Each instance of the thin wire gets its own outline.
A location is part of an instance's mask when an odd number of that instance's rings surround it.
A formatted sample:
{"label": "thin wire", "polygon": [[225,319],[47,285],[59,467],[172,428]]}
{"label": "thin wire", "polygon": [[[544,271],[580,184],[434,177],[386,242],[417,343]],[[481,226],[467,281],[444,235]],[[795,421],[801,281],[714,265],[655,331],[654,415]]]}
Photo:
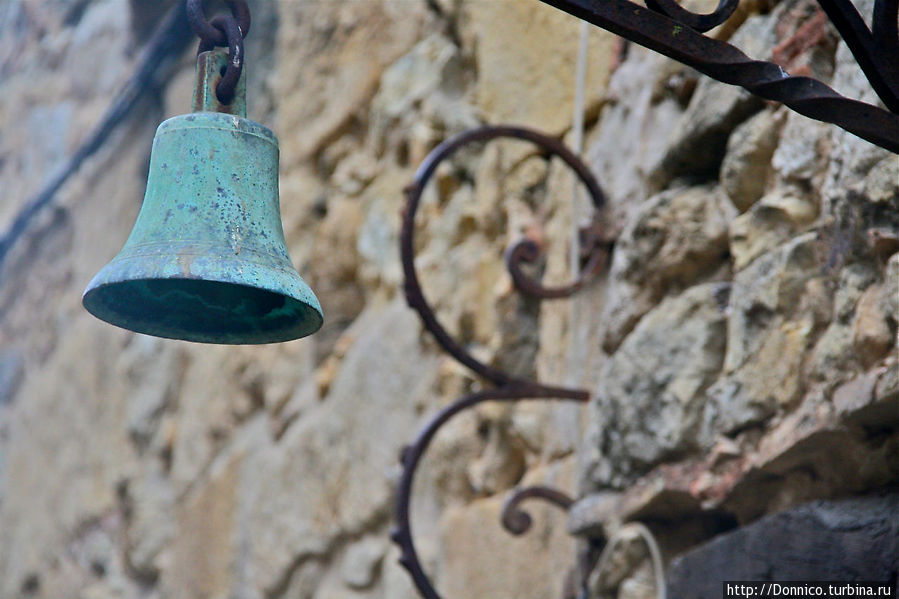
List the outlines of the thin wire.
{"label": "thin wire", "polygon": [[[590,26],[586,21],[581,21],[575,76],[575,88],[574,109],[572,121],[572,144],[575,155],[581,156],[583,149],[584,125],[585,87]],[[586,347],[585,327],[577,327],[573,324],[580,322],[582,309],[578,301],[574,300],[569,303],[569,331],[568,354],[566,361],[568,384],[582,384],[584,366],[581,362],[587,354]],[[576,275],[580,271],[580,258],[581,254],[579,229],[583,210],[584,199],[576,175],[572,179],[572,194],[570,210],[570,237],[569,270]]]}
{"label": "thin wire", "polygon": [[611,557],[614,548],[621,540],[625,534],[632,531],[638,533],[643,540],[649,551],[653,567],[657,599],[667,599],[666,582],[662,557],[658,543],[649,529],[640,522],[631,522],[622,526],[609,540],[598,561],[596,568],[597,575],[601,576],[607,563]]}
{"label": "thin wire", "polygon": [[[590,25],[585,21],[581,21],[575,78],[575,88],[574,109],[572,127],[573,136],[572,143],[574,153],[579,156],[583,150],[585,87],[589,33]],[[571,226],[572,239],[570,257],[570,264],[573,273],[577,274],[580,264],[579,231],[578,218],[581,206],[581,196],[576,177],[573,177],[572,213]]]}

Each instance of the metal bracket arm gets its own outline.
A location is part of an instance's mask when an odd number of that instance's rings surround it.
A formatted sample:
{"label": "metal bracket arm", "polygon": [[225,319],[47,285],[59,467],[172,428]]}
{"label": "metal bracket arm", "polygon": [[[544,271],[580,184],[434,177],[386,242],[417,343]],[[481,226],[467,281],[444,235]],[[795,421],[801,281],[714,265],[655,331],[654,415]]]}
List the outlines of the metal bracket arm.
{"label": "metal bracket arm", "polygon": [[[820,5],[837,28],[877,93],[891,112],[882,108],[844,97],[825,84],[811,77],[791,76],[777,64],[752,59],[730,44],[703,35],[694,29],[700,17],[718,17],[712,22],[702,21],[702,27],[723,23],[736,8],[737,2],[725,0],[723,7],[711,15],[699,15],[666,7],[673,18],[626,0],[540,0],[545,3],[638,44],[669,57],[721,82],[740,86],[765,99],[783,103],[796,112],[813,119],[834,124],[868,141],[895,153],[899,153],[899,80],[899,42],[896,37],[898,0],[876,0],[873,31],[869,30],[855,8],[846,0],[819,0]],[[663,6],[652,3],[660,12]]]}

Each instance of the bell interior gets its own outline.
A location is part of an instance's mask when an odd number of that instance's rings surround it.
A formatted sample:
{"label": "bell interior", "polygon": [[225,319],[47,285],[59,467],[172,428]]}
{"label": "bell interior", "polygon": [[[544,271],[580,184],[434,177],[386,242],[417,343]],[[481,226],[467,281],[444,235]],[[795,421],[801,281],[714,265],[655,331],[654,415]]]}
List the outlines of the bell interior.
{"label": "bell interior", "polygon": [[311,334],[321,326],[322,317],[318,311],[304,302],[283,294],[241,284],[206,280],[169,278],[165,279],[135,279],[105,284],[91,290],[84,296],[84,305],[98,317],[118,326],[154,336],[200,342],[226,344],[250,344],[280,342]]}

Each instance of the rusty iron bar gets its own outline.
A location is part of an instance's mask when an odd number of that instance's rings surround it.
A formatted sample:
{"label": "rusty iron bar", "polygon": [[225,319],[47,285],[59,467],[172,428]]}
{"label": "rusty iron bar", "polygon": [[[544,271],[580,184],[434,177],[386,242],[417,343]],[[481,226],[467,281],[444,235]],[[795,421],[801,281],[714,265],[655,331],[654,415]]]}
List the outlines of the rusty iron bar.
{"label": "rusty iron bar", "polygon": [[[224,47],[228,45],[227,33],[206,20],[202,0],[187,0],[186,9],[189,23],[197,36],[204,42],[220,47]],[[251,24],[251,15],[247,2],[243,0],[224,0],[231,11],[232,17],[236,20],[241,33],[244,38],[248,35]]]}
{"label": "rusty iron bar", "polygon": [[199,38],[198,54],[219,47],[229,47],[229,59],[224,75],[216,87],[216,95],[221,103],[227,105],[234,99],[244,64],[244,40],[250,29],[251,17],[249,8],[245,0],[226,0],[232,15],[217,15],[207,22],[203,11],[202,0],[187,0],[186,9],[189,23]]}
{"label": "rusty iron bar", "polygon": [[713,20],[698,23],[688,16],[699,17],[681,8],[671,9],[666,0],[647,3],[673,16],[624,0],[540,0],[552,6],[691,67],[721,82],[740,86],[765,99],[780,102],[802,115],[838,126],[868,141],[895,153],[899,153],[899,44],[896,24],[899,0],[875,0],[872,32],[849,0],[817,0],[853,53],[876,93],[889,110],[842,96],[825,84],[811,77],[791,76],[776,64],[750,58],[730,44],[702,35],[693,26],[703,28],[728,18],[727,6],[715,11]]}
{"label": "rusty iron bar", "polygon": [[[413,182],[407,187],[400,242],[401,256],[405,279],[404,290],[408,305],[417,311],[425,328],[445,351],[495,387],[463,396],[441,410],[422,429],[413,443],[401,452],[402,473],[397,492],[395,508],[395,526],[390,537],[401,549],[400,563],[409,574],[424,599],[441,599],[423,568],[414,543],[410,518],[412,491],[415,474],[421,460],[438,430],[456,415],[487,401],[515,402],[528,399],[587,402],[590,396],[586,390],[542,385],[538,382],[521,380],[476,359],[449,335],[426,300],[415,268],[414,257],[415,216],[426,186],[439,164],[465,145],[503,138],[518,139],[536,144],[545,157],[558,156],[573,170],[588,191],[595,209],[593,221],[581,231],[586,241],[586,263],[573,283],[560,287],[544,287],[521,270],[521,263],[537,261],[542,248],[533,240],[527,239],[512,245],[506,252],[505,261],[516,288],[521,292],[541,300],[569,297],[584,286],[605,264],[610,244],[603,236],[600,215],[607,202],[604,194],[589,168],[559,140],[528,128],[513,126],[483,126],[460,133],[438,145],[425,159],[415,173]],[[573,501],[562,492],[546,487],[530,487],[514,493],[504,508],[503,525],[521,535],[530,525],[530,516],[518,507],[525,499],[540,498],[567,510]]]}

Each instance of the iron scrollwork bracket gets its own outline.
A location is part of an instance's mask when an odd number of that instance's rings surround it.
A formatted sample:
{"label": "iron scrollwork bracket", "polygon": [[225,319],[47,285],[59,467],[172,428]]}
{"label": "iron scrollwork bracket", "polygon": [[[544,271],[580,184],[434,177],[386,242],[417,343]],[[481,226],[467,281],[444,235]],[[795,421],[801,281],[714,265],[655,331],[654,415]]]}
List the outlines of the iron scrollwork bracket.
{"label": "iron scrollwork bracket", "polygon": [[[413,443],[403,449],[400,460],[403,469],[397,492],[395,511],[396,525],[390,537],[401,549],[400,562],[407,570],[424,599],[441,599],[423,568],[413,538],[410,517],[412,491],[415,473],[431,442],[441,427],[458,414],[487,401],[513,402],[529,399],[587,402],[590,396],[586,390],[542,385],[538,382],[519,379],[478,360],[448,333],[425,298],[414,264],[414,240],[415,218],[425,187],[440,163],[464,145],[501,138],[513,138],[534,143],[548,156],[556,156],[572,169],[587,190],[597,217],[606,203],[605,195],[587,166],[560,141],[527,128],[508,126],[482,126],[462,133],[445,141],[433,150],[417,170],[413,183],[406,188],[407,197],[401,233],[401,256],[405,279],[404,290],[407,302],[418,314],[425,328],[445,351],[493,386],[461,397],[438,412],[421,431]],[[536,242],[526,239],[511,246],[505,254],[505,260],[516,289],[525,295],[544,300],[567,298],[576,292],[604,266],[610,244],[604,239],[595,217],[593,224],[583,231],[588,252],[581,270],[574,282],[561,287],[546,287],[528,276],[521,265],[538,260],[541,250]],[[524,534],[531,526],[530,517],[519,505],[527,499],[541,499],[567,511],[573,500],[559,490],[538,486],[518,489],[506,501],[501,520],[508,531],[516,535]]]}
{"label": "iron scrollwork bracket", "polygon": [[833,124],[889,151],[899,154],[899,0],[874,0],[871,29],[849,0],[816,0],[843,39],[886,109],[843,96],[819,80],[805,76],[792,76],[775,63],[752,59],[730,44],[702,34],[725,22],[738,7],[739,0],[721,0],[717,10],[707,15],[699,15],[683,9],[673,0],[646,0],[646,7],[627,0],[540,0],[545,3],[693,68],[718,81],[739,86],[764,99],[783,103],[796,112],[813,119]]}
{"label": "iron scrollwork bracket", "polygon": [[[645,0],[645,7],[626,0],[540,0],[549,5],[673,59],[719,81],[740,86],[763,99],[780,102],[804,116],[835,125],[891,152],[899,153],[899,0],[874,0],[872,27],[868,27],[850,0],[816,0],[835,27],[887,109],[845,97],[822,82],[807,76],[792,76],[776,63],[753,59],[726,42],[702,34],[729,20],[738,7],[739,0],[721,0],[716,10],[707,15],[693,13],[679,6],[675,0]],[[404,290],[408,305],[418,312],[425,328],[448,353],[494,387],[464,395],[438,412],[401,455],[402,474],[396,496],[396,526],[390,537],[401,549],[400,561],[425,599],[441,599],[422,567],[413,539],[410,515],[413,482],[417,467],[439,429],[456,415],[487,401],[515,402],[524,399],[587,401],[590,395],[584,390],[549,386],[516,378],[476,359],[444,329],[425,298],[414,265],[414,221],[424,188],[439,164],[464,145],[504,137],[533,142],[547,154],[561,157],[586,187],[598,215],[607,201],[590,170],[558,140],[525,128],[485,126],[462,133],[440,144],[423,162],[408,189],[401,236],[401,255],[405,279]],[[574,283],[550,289],[529,277],[520,265],[537,260],[542,249],[530,239],[519,242],[506,251],[506,264],[515,286],[523,294],[544,300],[570,297],[604,265],[608,245],[596,237],[596,227],[586,230],[591,234],[585,264]],[[537,497],[567,511],[573,501],[561,491],[544,487],[529,487],[515,491],[505,504],[501,522],[511,534],[523,534],[531,525],[530,516],[519,507],[523,500]]]}

